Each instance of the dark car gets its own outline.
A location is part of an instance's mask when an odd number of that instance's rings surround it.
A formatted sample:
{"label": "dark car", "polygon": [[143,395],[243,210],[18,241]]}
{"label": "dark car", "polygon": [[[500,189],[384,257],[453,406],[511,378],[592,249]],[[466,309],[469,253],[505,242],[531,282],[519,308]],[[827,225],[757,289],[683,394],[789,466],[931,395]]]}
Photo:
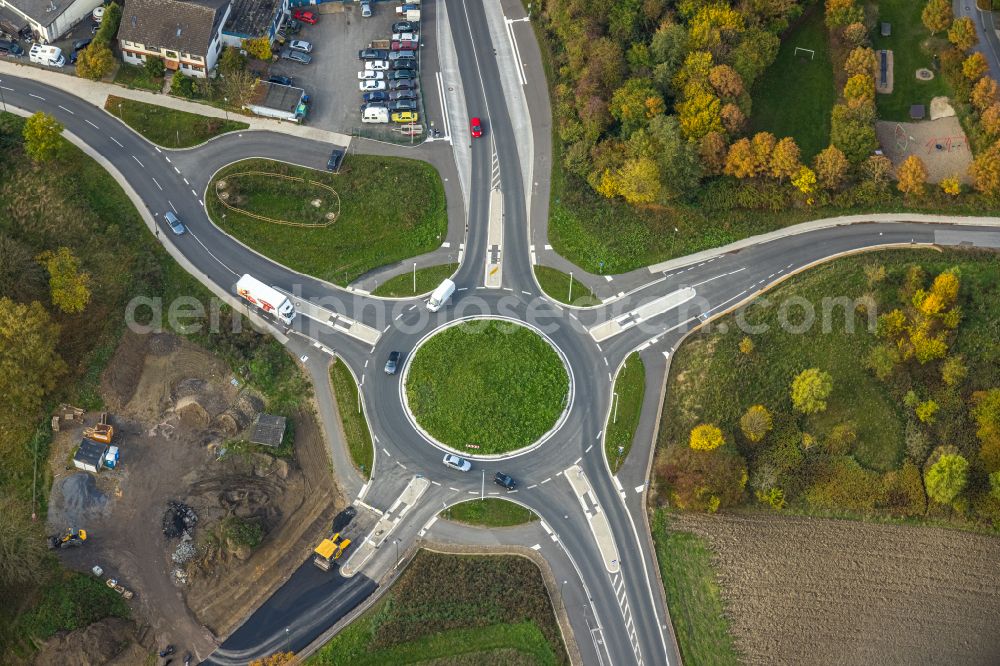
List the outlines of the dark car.
{"label": "dark car", "polygon": [[359,60],[386,60],[389,56],[389,51],[385,49],[367,48],[359,50],[358,55]]}
{"label": "dark car", "polygon": [[417,68],[416,61],[407,59],[405,60],[396,60],[391,62],[391,68],[394,70],[406,70],[415,71]]}
{"label": "dark car", "polygon": [[494,478],[494,482],[499,485],[510,491],[514,490],[516,487],[516,483],[513,478],[508,475],[501,472],[497,472]]}
{"label": "dark car", "polygon": [[390,101],[405,100],[417,100],[417,92],[414,90],[398,90],[388,93]]}
{"label": "dark car", "polygon": [[416,73],[412,71],[408,70],[395,70],[388,73],[388,78],[390,81],[411,80],[416,78]]}
{"label": "dark car", "polygon": [[68,61],[69,63],[74,65],[77,63],[80,51],[73,51],[73,52],[69,54]]}
{"label": "dark car", "polygon": [[411,50],[401,50],[399,51],[390,51],[388,55],[388,60],[392,61],[399,60],[416,60],[416,52]]}
{"label": "dark car", "polygon": [[327,170],[330,171],[335,172],[339,171],[340,165],[344,155],[344,151],[339,149],[333,149],[327,163]]}
{"label": "dark car", "polygon": [[413,32],[417,30],[418,26],[417,22],[405,21],[394,22],[392,26],[392,32],[396,33]]}
{"label": "dark car", "polygon": [[365,93],[362,96],[365,103],[377,103],[389,101],[390,98],[388,93],[384,91],[375,91],[371,92]]}
{"label": "dark car", "polygon": [[9,57],[20,57],[24,55],[24,50],[20,45],[15,42],[6,40],[0,40],[0,56]]}
{"label": "dark car", "polygon": [[389,80],[388,86],[390,90],[404,90],[411,91],[416,89],[417,83],[411,80]]}
{"label": "dark car", "polygon": [[398,369],[400,357],[400,351],[392,351],[389,355],[387,362],[384,369],[386,374],[391,375],[395,375]]}
{"label": "dark car", "polygon": [[92,38],[83,38],[85,39],[80,39],[73,42],[72,47],[74,51],[79,51],[85,48],[92,42]]}
{"label": "dark car", "polygon": [[299,32],[302,28],[302,24],[298,21],[294,19],[289,19],[284,25],[282,29],[288,34],[295,34]]}
{"label": "dark car", "polygon": [[280,75],[271,75],[268,80],[271,83],[288,86],[294,86],[294,79],[291,77]]}
{"label": "dark car", "polygon": [[414,100],[398,100],[396,101],[390,102],[389,107],[390,111],[417,111],[417,102]]}

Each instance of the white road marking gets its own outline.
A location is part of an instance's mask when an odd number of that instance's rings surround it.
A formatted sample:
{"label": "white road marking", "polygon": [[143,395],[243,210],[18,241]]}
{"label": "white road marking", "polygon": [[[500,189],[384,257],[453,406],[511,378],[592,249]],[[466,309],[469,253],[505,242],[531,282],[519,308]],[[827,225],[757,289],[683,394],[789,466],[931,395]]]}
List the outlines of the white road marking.
{"label": "white road marking", "polygon": [[45,101],[45,98],[42,97],[33,93],[29,93],[29,96]]}
{"label": "white road marking", "polygon": [[738,269],[727,273],[726,273],[715,276],[698,283],[689,286],[693,287],[697,287],[720,278],[735,274],[746,270],[746,267],[742,267]]}
{"label": "white road marking", "polygon": [[536,487],[537,487],[538,484],[533,484],[529,486],[528,485],[526,489],[532,489]]}
{"label": "white road marking", "polygon": [[155,178],[152,178],[153,181],[162,192],[163,190],[163,188],[162,187]]}
{"label": "white road marking", "polygon": [[168,203],[171,208],[174,212],[175,214],[179,212],[177,210],[170,200],[168,200]]}
{"label": "white road marking", "polygon": [[235,271],[233,270],[227,265],[218,258],[215,254],[211,252],[190,228],[188,228],[188,231],[193,238],[203,247],[207,253],[221,265],[228,270],[234,275],[240,275]]}
{"label": "white road marking", "polygon": [[71,110],[61,105],[58,105],[60,109],[62,109],[72,115],[75,115],[75,113]]}
{"label": "white road marking", "polygon": [[384,452],[387,456],[391,457],[391,453],[384,447],[382,447]]}
{"label": "white road marking", "polygon": [[540,544],[536,544],[532,546],[531,545],[531,549],[538,551],[541,549],[541,545]]}
{"label": "white road marking", "polygon": [[192,187],[191,191],[193,195],[197,198],[197,193]]}
{"label": "white road marking", "polygon": [[593,448],[593,444],[591,444],[585,449],[585,453],[589,453],[592,448]]}
{"label": "white road marking", "polygon": [[140,167],[144,168],[144,166],[140,160],[134,155],[132,155],[133,159],[140,165]]}
{"label": "white road marking", "polygon": [[551,479],[551,477],[549,477],[542,481],[541,481],[539,485],[549,482]]}
{"label": "white road marking", "polygon": [[183,178],[184,181],[186,185],[190,186],[190,184],[187,178]]}
{"label": "white road marking", "polygon": [[85,119],[85,122],[90,125],[96,129],[101,129],[96,124],[87,119]]}
{"label": "white road marking", "polygon": [[439,486],[443,485],[439,482],[435,481],[432,480],[431,483],[434,485]]}
{"label": "white road marking", "polygon": [[165,156],[165,160],[169,163],[172,163],[169,157]]}
{"label": "white road marking", "polygon": [[111,136],[112,137],[109,137],[112,141],[120,147],[122,148],[124,147],[115,137]]}

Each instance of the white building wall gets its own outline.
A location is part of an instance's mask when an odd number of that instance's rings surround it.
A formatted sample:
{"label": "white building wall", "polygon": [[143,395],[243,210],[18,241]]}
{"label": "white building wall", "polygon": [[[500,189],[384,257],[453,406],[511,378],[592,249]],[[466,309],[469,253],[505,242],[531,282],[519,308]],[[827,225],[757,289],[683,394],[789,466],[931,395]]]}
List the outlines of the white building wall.
{"label": "white building wall", "polygon": [[84,18],[89,16],[95,8],[102,4],[102,0],[75,0],[69,7],[48,26],[46,27],[44,35],[47,42],[52,42],[58,39]]}

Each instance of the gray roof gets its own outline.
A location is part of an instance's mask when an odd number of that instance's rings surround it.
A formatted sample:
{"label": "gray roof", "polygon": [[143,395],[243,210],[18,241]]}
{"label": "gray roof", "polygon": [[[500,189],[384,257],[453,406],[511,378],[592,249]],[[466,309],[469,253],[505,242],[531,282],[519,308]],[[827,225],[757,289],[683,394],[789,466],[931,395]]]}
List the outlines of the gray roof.
{"label": "gray roof", "polygon": [[7,0],[7,4],[25,14],[45,27],[49,25],[76,2],[80,2],[90,4],[94,7],[98,6],[99,2],[87,3],[87,0]]}
{"label": "gray roof", "polygon": [[263,36],[267,33],[272,21],[282,5],[281,0],[233,0],[233,10],[224,27],[224,33],[245,38],[254,38]]}
{"label": "gray roof", "polygon": [[280,85],[261,80],[255,86],[250,103],[254,105],[289,112],[294,112],[300,103],[305,92],[302,88]]}
{"label": "gray roof", "polygon": [[167,48],[181,52],[199,55],[205,55],[213,37],[226,12],[230,0],[128,0],[125,5],[117,39],[160,48]]}
{"label": "gray roof", "polygon": [[251,443],[277,447],[281,445],[284,436],[286,425],[286,417],[264,414],[260,414],[253,426],[250,439]]}
{"label": "gray roof", "polygon": [[100,443],[84,438],[81,443],[77,452],[74,456],[74,460],[97,467],[101,465],[101,460],[108,448],[107,444]]}

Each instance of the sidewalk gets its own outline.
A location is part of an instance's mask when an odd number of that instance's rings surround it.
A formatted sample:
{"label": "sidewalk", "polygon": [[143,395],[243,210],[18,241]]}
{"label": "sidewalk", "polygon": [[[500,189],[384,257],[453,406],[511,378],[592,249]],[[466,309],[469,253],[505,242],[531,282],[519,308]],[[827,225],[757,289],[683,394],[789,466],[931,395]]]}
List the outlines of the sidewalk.
{"label": "sidewalk", "polygon": [[[97,82],[61,73],[54,70],[18,63],[8,60],[0,60],[0,75],[8,75],[26,78],[55,87],[74,95],[102,109],[108,96],[112,95],[205,116],[221,118],[227,117],[226,112],[216,107],[148,91],[131,89],[109,83]],[[327,131],[303,125],[253,116],[246,116],[229,112],[228,117],[248,123],[251,130],[272,131],[348,147],[351,141],[350,135]]]}

